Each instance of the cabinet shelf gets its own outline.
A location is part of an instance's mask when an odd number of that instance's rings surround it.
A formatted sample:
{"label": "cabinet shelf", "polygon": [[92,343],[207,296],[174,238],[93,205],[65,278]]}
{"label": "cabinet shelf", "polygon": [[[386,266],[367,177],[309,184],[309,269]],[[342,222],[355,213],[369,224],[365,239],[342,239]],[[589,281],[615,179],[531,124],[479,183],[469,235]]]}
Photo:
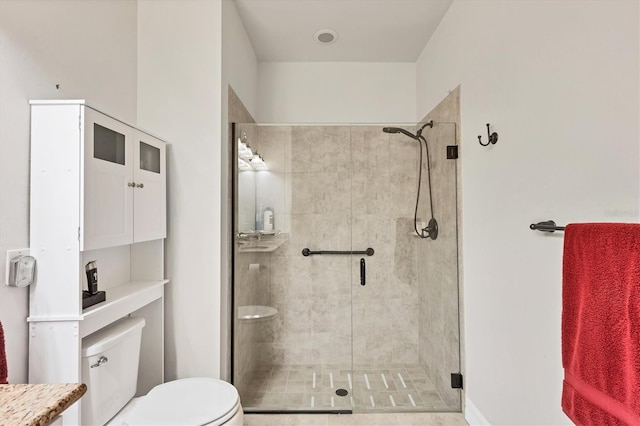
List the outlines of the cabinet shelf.
{"label": "cabinet shelf", "polygon": [[81,321],[80,326],[80,337],[83,338],[118,319],[134,311],[147,305],[163,296],[163,286],[170,281],[166,280],[135,281],[123,284],[106,290],[106,301],[90,307],[83,310],[82,314],[78,316],[43,316],[35,317],[31,316],[27,318],[28,322],[76,321]]}
{"label": "cabinet shelf", "polygon": [[156,281],[140,281],[128,283],[106,290],[106,301],[82,310],[81,337],[84,337],[92,333],[118,319],[142,307],[163,296],[163,286],[170,280],[160,280]]}

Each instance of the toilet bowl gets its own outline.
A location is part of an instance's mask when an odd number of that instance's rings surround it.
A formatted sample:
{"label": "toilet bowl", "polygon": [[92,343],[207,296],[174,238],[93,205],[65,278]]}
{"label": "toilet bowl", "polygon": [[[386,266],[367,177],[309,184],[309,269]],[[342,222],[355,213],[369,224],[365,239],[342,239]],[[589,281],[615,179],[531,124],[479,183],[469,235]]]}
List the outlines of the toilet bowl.
{"label": "toilet bowl", "polygon": [[228,383],[220,380],[207,378],[189,378],[169,382],[156,386],[145,396],[132,399],[106,426],[163,425],[177,425],[243,426],[243,412],[236,389]]}
{"label": "toilet bowl", "polygon": [[145,323],[143,318],[126,317],[83,339],[82,352],[82,377],[89,390],[81,400],[82,425],[136,426],[141,425],[168,426],[172,425],[189,426],[243,426],[243,412],[237,390],[234,386],[221,380],[210,378],[190,378],[171,381],[156,386],[144,396],[135,398],[142,329]]}

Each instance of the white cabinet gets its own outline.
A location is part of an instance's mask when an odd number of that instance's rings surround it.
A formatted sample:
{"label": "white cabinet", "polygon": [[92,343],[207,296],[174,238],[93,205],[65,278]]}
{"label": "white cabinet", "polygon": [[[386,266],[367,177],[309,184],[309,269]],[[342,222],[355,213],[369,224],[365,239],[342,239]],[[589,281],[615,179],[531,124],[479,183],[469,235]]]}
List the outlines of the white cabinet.
{"label": "white cabinet", "polygon": [[138,242],[166,238],[166,148],[164,142],[150,135],[135,129],[134,134],[134,155],[133,182],[135,186],[134,197],[134,232],[133,241]]}
{"label": "white cabinet", "polygon": [[81,250],[89,250],[157,239],[166,237],[166,153],[165,142],[88,107],[82,107],[80,121],[83,136],[84,180],[85,187],[81,194],[82,198]]}
{"label": "white cabinet", "polygon": [[[164,239],[166,235],[166,149],[163,141],[88,106],[82,101],[31,101],[30,249],[37,260],[36,281],[30,286],[29,309],[29,383],[70,383],[83,381],[81,370],[81,347],[83,338],[126,315],[145,317],[146,322],[143,332],[138,383],[138,396],[164,381],[164,285],[168,282],[164,274]],[[98,261],[98,290],[106,292],[107,301],[82,309],[82,291],[87,288],[85,266],[89,261]],[[81,404],[75,404],[63,414],[65,424],[79,424]]]}
{"label": "white cabinet", "polygon": [[84,175],[82,182],[84,187],[80,192],[82,210],[80,231],[81,251],[133,243],[134,186],[132,188],[133,176],[133,128],[123,123],[85,106],[81,106],[79,120]]}

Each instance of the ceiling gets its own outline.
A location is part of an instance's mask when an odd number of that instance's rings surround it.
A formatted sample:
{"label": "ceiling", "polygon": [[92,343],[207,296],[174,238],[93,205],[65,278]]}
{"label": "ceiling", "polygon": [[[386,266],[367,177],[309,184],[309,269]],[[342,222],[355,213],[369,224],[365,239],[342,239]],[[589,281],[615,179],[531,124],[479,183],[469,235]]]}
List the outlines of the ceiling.
{"label": "ceiling", "polygon": [[[234,0],[259,61],[290,62],[324,61],[331,62],[415,62],[451,4],[454,0]],[[321,29],[330,29],[338,33],[338,39],[331,44],[322,45],[314,39],[314,34]]]}

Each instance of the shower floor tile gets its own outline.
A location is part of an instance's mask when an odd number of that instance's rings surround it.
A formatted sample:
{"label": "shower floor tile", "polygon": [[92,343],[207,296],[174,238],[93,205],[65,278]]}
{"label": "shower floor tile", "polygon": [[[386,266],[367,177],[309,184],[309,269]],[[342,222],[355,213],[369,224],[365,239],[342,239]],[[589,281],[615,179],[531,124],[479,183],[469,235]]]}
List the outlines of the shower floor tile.
{"label": "shower floor tile", "polygon": [[[399,366],[395,365],[384,366],[360,365],[351,370],[348,366],[340,365],[327,366],[323,365],[280,365],[271,367],[262,368],[254,374],[253,380],[247,388],[253,391],[240,395],[244,409],[250,411],[297,411],[354,410],[375,412],[404,411],[452,411],[460,408],[448,406],[438,393],[425,372],[420,366],[412,365]],[[347,391],[344,397],[335,393],[340,389]]]}

